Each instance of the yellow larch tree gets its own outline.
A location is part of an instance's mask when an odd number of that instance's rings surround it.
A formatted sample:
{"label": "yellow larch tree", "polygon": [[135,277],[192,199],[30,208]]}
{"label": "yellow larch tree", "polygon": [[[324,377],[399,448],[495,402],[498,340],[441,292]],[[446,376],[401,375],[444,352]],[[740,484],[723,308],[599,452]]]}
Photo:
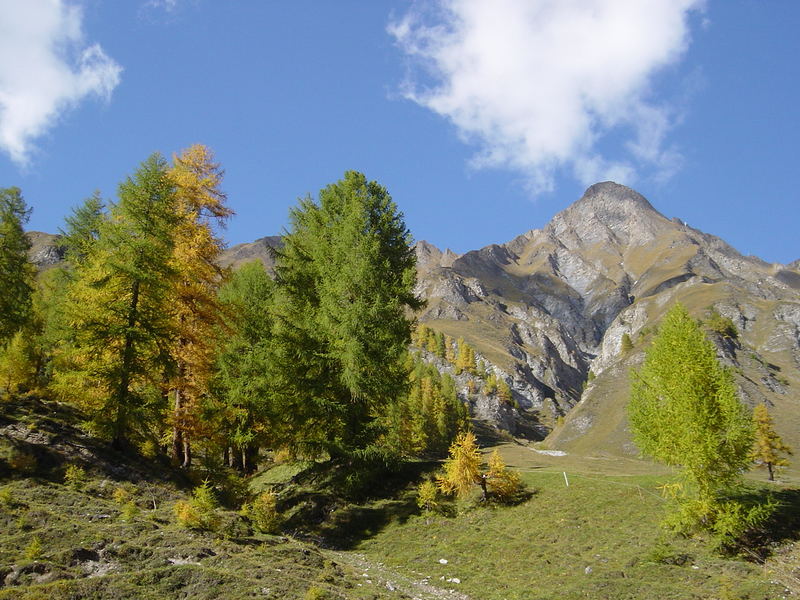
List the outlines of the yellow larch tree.
{"label": "yellow larch tree", "polygon": [[174,366],[169,382],[169,393],[172,403],[170,424],[172,428],[172,452],[174,460],[187,469],[191,463],[191,438],[201,433],[202,425],[198,415],[198,401],[207,390],[207,384],[212,373],[216,333],[221,325],[222,310],[217,299],[217,291],[222,279],[222,272],[216,261],[224,243],[216,233],[233,211],[226,206],[226,195],[219,189],[224,174],[209,148],[202,145],[193,145],[174,158],[169,176],[175,188],[178,223],[175,232],[172,266],[177,275],[174,287],[174,329],[176,333],[171,350]]}
{"label": "yellow larch tree", "polygon": [[784,455],[791,455],[792,451],[783,441],[781,437],[775,432],[772,419],[765,404],[757,404],[753,410],[753,420],[755,428],[755,438],[751,457],[754,461],[767,468],[769,481],[774,481],[774,467],[787,466],[788,462]]}

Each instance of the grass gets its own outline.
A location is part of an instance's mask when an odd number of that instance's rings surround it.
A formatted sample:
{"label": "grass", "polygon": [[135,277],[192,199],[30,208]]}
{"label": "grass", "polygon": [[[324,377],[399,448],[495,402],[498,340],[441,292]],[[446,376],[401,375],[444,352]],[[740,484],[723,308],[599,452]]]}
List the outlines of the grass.
{"label": "grass", "polygon": [[[100,441],[83,435],[71,425],[76,415],[55,404],[29,399],[3,404],[0,416],[0,600],[61,600],[80,598],[125,600],[149,600],[173,598],[212,599],[274,598],[304,599],[309,589],[315,589],[318,597],[366,599],[396,597],[377,583],[367,583],[350,567],[339,564],[338,557],[315,545],[282,535],[258,534],[238,512],[220,510],[221,528],[214,533],[184,529],[175,524],[174,504],[189,497],[191,487],[186,479],[163,465],[149,464],[139,457],[116,453]],[[22,455],[29,457],[26,461],[16,460]],[[13,467],[22,463],[24,470]]]}
{"label": "grass", "polygon": [[[250,479],[251,490],[276,489],[285,520],[284,535],[258,534],[236,511],[220,511],[222,526],[218,532],[191,531],[175,525],[174,503],[189,496],[189,485],[161,465],[149,475],[138,458],[115,454],[100,442],[80,436],[59,420],[68,418],[34,403],[10,406],[0,419],[0,446],[3,468],[0,478],[0,599],[113,598],[117,600],[176,598],[296,598],[319,597],[365,599],[449,597],[448,588],[477,600],[604,598],[616,599],[769,599],[783,597],[784,586],[796,585],[797,547],[779,541],[797,538],[800,492],[775,488],[785,507],[776,520],[784,528],[765,544],[777,549],[765,564],[715,554],[707,540],[674,537],[658,528],[665,507],[658,488],[669,474],[644,461],[609,457],[549,456],[536,453],[534,447],[485,435],[481,439],[499,449],[506,463],[519,471],[533,496],[514,507],[442,502],[445,513],[421,514],[413,491],[415,484],[438,466],[436,462],[410,462],[390,473],[374,473],[348,494],[342,493],[344,472],[313,462],[286,461]],[[36,458],[25,473],[9,470],[9,461],[21,448]],[[82,457],[83,475],[65,479],[64,473]],[[446,591],[419,591],[425,581]],[[25,430],[26,446],[11,434]],[[70,448],[79,448],[84,455],[63,454]]]}
{"label": "grass", "polygon": [[[675,599],[732,597],[736,598],[767,599],[780,597],[783,588],[770,582],[764,567],[740,558],[727,558],[717,555],[706,540],[678,538],[661,530],[658,524],[665,508],[658,487],[665,480],[663,476],[641,473],[631,476],[591,474],[586,467],[568,474],[569,486],[565,484],[563,472],[552,467],[532,468],[530,459],[522,479],[537,493],[525,503],[511,507],[487,506],[467,509],[454,517],[413,515],[384,524],[380,531],[360,542],[355,549],[400,571],[446,583],[448,579],[459,578],[458,591],[484,600],[599,598],[623,599],[646,598]],[[525,455],[515,456],[504,446],[504,457],[510,463],[521,463]]]}

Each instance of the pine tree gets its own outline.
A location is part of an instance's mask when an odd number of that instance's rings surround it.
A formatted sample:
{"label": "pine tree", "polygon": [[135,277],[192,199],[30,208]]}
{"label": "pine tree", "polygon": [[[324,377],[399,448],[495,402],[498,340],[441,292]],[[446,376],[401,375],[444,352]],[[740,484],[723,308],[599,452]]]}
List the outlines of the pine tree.
{"label": "pine tree", "polygon": [[172,254],[175,219],[174,187],[168,178],[166,161],[155,153],[143,163],[134,175],[120,185],[118,202],[111,207],[109,218],[101,223],[98,237],[85,259],[76,267],[75,278],[69,288],[65,311],[75,338],[60,351],[58,372],[53,385],[62,396],[73,400],[89,412],[97,428],[111,438],[115,447],[123,447],[136,429],[141,436],[162,411],[159,387],[166,367],[170,362],[169,351],[173,333],[170,294],[174,273],[169,263]]}
{"label": "pine tree", "polygon": [[753,420],[755,428],[755,438],[751,456],[752,460],[767,468],[769,481],[774,481],[774,468],[787,465],[789,461],[780,454],[791,455],[792,451],[775,431],[772,419],[765,404],[757,404],[753,411]]}
{"label": "pine tree", "polygon": [[272,340],[272,308],[274,284],[260,261],[253,261],[240,267],[220,290],[219,295],[224,314],[228,316],[225,341],[218,356],[212,388],[216,403],[216,418],[213,426],[223,433],[223,439],[230,465],[242,471],[251,471],[255,466],[253,460],[260,446],[271,443],[275,446],[284,443],[280,430],[281,416],[273,407],[273,398],[269,375],[269,359]]}
{"label": "pine tree", "polygon": [[474,484],[481,485],[485,499],[487,493],[485,479],[481,471],[481,454],[478,448],[475,436],[471,431],[466,431],[458,436],[451,446],[449,452],[449,456],[444,465],[444,473],[437,478],[439,489],[445,494],[450,495],[454,494],[460,498],[464,498],[468,496]]}
{"label": "pine tree", "polygon": [[438,358],[444,359],[446,355],[445,335],[440,332],[436,332],[436,339],[435,337],[436,344],[436,348],[435,353]]}
{"label": "pine tree", "polygon": [[523,487],[519,474],[509,470],[503,462],[497,449],[495,449],[491,455],[488,464],[488,470],[486,474],[486,481],[488,489],[492,496],[502,502],[511,502],[522,491]]}
{"label": "pine tree", "polygon": [[59,243],[65,250],[65,257],[68,263],[74,267],[83,263],[89,255],[100,234],[100,227],[106,217],[105,204],[99,192],[95,192],[92,196],[88,198],[80,205],[74,208],[71,215],[65,218],[66,230],[60,230],[61,236]]}
{"label": "pine tree", "polygon": [[510,387],[504,380],[500,379],[498,381],[498,397],[500,401],[506,404],[510,405],[514,405],[513,395]]}
{"label": "pine tree", "polygon": [[31,211],[26,205],[18,187],[0,189],[0,347],[9,340],[30,319],[32,286],[34,270],[27,257],[27,253],[30,248],[30,242],[24,232],[24,226],[28,221]]}
{"label": "pine tree", "polygon": [[445,335],[445,359],[452,364],[455,364],[456,357],[454,349],[455,343],[452,337]]}
{"label": "pine tree", "polygon": [[627,332],[623,334],[621,340],[621,353],[626,354],[633,349],[633,344],[629,334]]}
{"label": "pine tree", "polygon": [[273,378],[277,392],[286,404],[284,412],[295,431],[295,441],[335,455],[370,446],[379,433],[374,426],[378,411],[404,394],[407,380],[403,365],[412,326],[405,313],[422,305],[413,292],[416,276],[414,252],[410,245],[411,238],[400,213],[385,188],[350,170],[343,179],[321,190],[318,203],[307,197],[290,214],[290,229],[284,237],[284,247],[277,251],[274,362]]}
{"label": "pine tree", "polygon": [[216,261],[224,246],[223,241],[215,234],[233,212],[225,205],[226,196],[220,189],[223,173],[208,147],[196,144],[175,157],[167,175],[175,190],[175,204],[176,222],[173,232],[173,249],[170,267],[177,275],[172,292],[172,306],[173,328],[176,332],[170,353],[174,364],[174,370],[169,385],[172,402],[172,455],[174,460],[185,469],[191,465],[191,438],[199,434],[202,424],[199,414],[199,401],[207,392],[208,382],[212,374],[216,343],[215,334],[222,322],[217,290],[222,278],[221,270]]}
{"label": "pine tree", "polygon": [[628,415],[634,440],[642,452],[665,464],[682,467],[685,484],[681,498],[682,521],[676,525],[687,530],[697,526],[711,526],[724,507],[721,499],[727,490],[738,483],[748,463],[753,439],[753,429],[748,410],[738,399],[731,373],[718,363],[714,347],[682,305],[676,304],[666,315],[652,344],[647,351],[644,366],[633,375]]}

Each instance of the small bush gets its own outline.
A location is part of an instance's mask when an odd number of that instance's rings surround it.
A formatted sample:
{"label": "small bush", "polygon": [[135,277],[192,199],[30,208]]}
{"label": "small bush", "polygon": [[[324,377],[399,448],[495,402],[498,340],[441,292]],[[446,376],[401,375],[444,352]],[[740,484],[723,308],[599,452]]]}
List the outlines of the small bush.
{"label": "small bush", "polygon": [[716,309],[712,309],[705,323],[710,330],[725,338],[736,339],[738,338],[738,330],[733,322],[730,318],[722,316]]}
{"label": "small bush", "polygon": [[127,504],[133,500],[133,494],[129,488],[125,486],[120,486],[115,488],[112,494],[112,498],[116,504],[124,505]]}
{"label": "small bush", "polygon": [[122,507],[120,515],[121,520],[125,522],[131,522],[139,515],[140,511],[139,507],[132,500],[125,503]]}
{"label": "small bush", "polygon": [[435,482],[430,480],[426,480],[417,487],[417,504],[419,508],[428,513],[434,511],[438,505],[437,499],[438,497],[438,488]]}
{"label": "small bush", "polygon": [[85,471],[82,467],[75,465],[68,465],[65,471],[64,478],[64,483],[69,487],[77,490],[82,488],[88,479]]}
{"label": "small bush", "polygon": [[507,469],[496,449],[492,454],[489,461],[489,467],[486,477],[487,486],[493,498],[502,503],[508,503],[516,501],[524,490],[524,486],[518,473]]}
{"label": "small bush", "polygon": [[38,536],[35,536],[30,543],[26,548],[24,552],[24,558],[28,560],[37,560],[42,557],[43,551],[43,547],[41,541]]}
{"label": "small bush", "polygon": [[265,491],[257,496],[253,501],[245,506],[243,512],[246,517],[250,519],[256,529],[264,533],[274,533],[278,532],[283,520],[277,510],[277,495],[271,491]]}
{"label": "small bush", "polygon": [[0,490],[0,507],[7,509],[11,509],[15,507],[17,503],[12,492],[9,488],[5,487]]}
{"label": "small bush", "polygon": [[304,600],[327,600],[331,598],[330,594],[325,590],[317,586],[313,586],[307,589]]}
{"label": "small bush", "polygon": [[178,501],[174,507],[176,519],[179,525],[191,529],[213,531],[217,529],[219,525],[218,505],[212,489],[207,482],[194,489],[192,499],[188,501],[182,500]]}

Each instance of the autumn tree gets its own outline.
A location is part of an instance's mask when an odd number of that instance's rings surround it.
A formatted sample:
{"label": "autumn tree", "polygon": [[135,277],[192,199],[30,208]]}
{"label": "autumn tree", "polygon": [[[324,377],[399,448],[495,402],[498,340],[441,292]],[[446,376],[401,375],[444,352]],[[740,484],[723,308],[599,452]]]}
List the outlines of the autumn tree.
{"label": "autumn tree", "polygon": [[498,450],[495,449],[490,456],[488,463],[488,469],[485,477],[488,490],[492,497],[501,502],[511,502],[517,498],[523,490],[524,486],[518,473],[507,468],[499,454]]}
{"label": "autumn tree", "polygon": [[172,335],[172,311],[170,294],[174,273],[171,263],[175,222],[175,189],[167,174],[167,162],[155,153],[145,161],[136,172],[119,186],[118,202],[111,206],[109,218],[100,223],[98,239],[91,246],[86,257],[77,265],[64,309],[75,338],[59,352],[57,373],[53,386],[64,397],[72,400],[87,410],[98,430],[111,438],[115,448],[124,446],[134,431],[142,435],[162,411],[160,386],[164,371],[170,360],[169,352]]}
{"label": "autumn tree", "polygon": [[26,322],[30,317],[32,285],[34,270],[27,257],[27,253],[30,247],[30,242],[24,232],[24,227],[30,216],[31,211],[26,204],[18,187],[0,189],[0,347],[12,337]]}
{"label": "autumn tree", "polygon": [[633,373],[628,414],[634,440],[642,452],[665,464],[681,468],[683,480],[675,497],[679,507],[672,522],[678,529],[714,528],[716,522],[723,526],[727,517],[744,510],[724,500],[725,494],[740,481],[742,472],[747,468],[753,437],[753,429],[748,409],[738,399],[731,372],[719,365],[714,347],[682,305],[676,304],[667,314],[660,325],[658,334],[646,352],[645,365]]}
{"label": "autumn tree", "polygon": [[767,468],[769,481],[774,481],[774,467],[786,466],[788,462],[784,455],[791,455],[792,451],[783,441],[781,437],[775,432],[772,418],[765,404],[757,404],[753,411],[753,419],[755,430],[755,439],[751,455],[751,459],[758,464]]}
{"label": "autumn tree", "polygon": [[172,254],[169,267],[176,276],[171,293],[171,307],[172,327],[175,332],[170,351],[173,367],[169,383],[169,391],[172,403],[172,458],[185,469],[191,465],[191,437],[198,434],[202,424],[199,414],[199,401],[207,392],[209,378],[212,374],[216,347],[216,333],[222,323],[217,291],[223,276],[216,260],[225,245],[217,233],[232,212],[226,205],[226,196],[220,189],[223,172],[208,148],[202,145],[194,145],[174,157],[173,165],[167,172],[167,178],[174,189],[175,223],[172,234]]}
{"label": "autumn tree", "polygon": [[466,498],[476,484],[482,487],[484,499],[487,493],[485,479],[481,470],[481,454],[474,434],[470,430],[460,434],[450,447],[448,459],[445,461],[443,474],[437,477],[437,481],[439,488],[444,494],[451,495],[455,494],[458,498]]}
{"label": "autumn tree", "polygon": [[383,409],[404,393],[407,385],[404,361],[412,327],[406,312],[422,305],[413,292],[416,275],[414,250],[402,216],[386,189],[357,172],[348,171],[342,179],[321,190],[318,202],[306,197],[290,214],[290,227],[281,250],[277,250],[273,377],[276,393],[282,398],[287,422],[295,430],[295,443],[336,455],[368,447],[377,438],[376,418]]}

